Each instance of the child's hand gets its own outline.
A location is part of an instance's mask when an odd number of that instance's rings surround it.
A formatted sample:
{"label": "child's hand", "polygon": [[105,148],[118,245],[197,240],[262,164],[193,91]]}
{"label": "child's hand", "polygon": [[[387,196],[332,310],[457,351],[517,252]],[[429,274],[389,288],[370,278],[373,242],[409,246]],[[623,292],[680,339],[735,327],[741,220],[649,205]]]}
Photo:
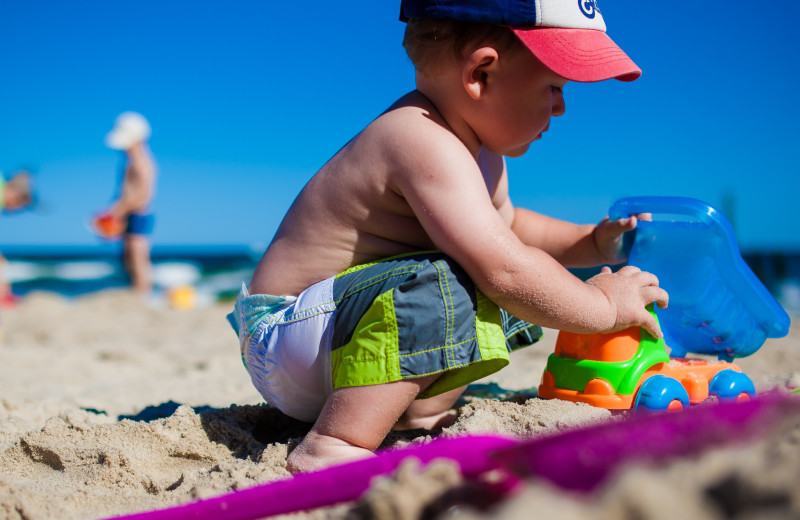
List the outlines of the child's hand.
{"label": "child's hand", "polygon": [[651,220],[651,214],[647,213],[642,213],[625,218],[611,221],[609,217],[605,217],[596,227],[593,233],[595,245],[603,263],[614,265],[622,263],[627,260],[627,254],[623,247],[622,237],[623,233],[633,230],[636,227],[638,220]]}
{"label": "child's hand", "polygon": [[597,288],[606,296],[616,316],[615,322],[612,328],[603,332],[614,332],[634,326],[641,326],[656,338],[661,338],[663,335],[654,317],[644,307],[654,302],[661,308],[666,308],[668,304],[668,294],[658,284],[658,280],[655,275],[645,272],[634,266],[625,266],[614,274],[609,267],[603,267],[601,273],[589,279],[586,283]]}

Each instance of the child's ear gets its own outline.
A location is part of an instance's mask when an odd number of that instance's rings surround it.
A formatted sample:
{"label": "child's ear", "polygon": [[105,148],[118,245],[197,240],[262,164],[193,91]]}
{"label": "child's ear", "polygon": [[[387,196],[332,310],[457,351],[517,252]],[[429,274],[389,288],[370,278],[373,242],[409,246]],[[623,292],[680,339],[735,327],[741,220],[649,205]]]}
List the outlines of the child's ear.
{"label": "child's ear", "polygon": [[493,71],[498,59],[498,54],[497,50],[491,47],[481,47],[469,54],[463,62],[462,75],[462,82],[463,86],[470,97],[476,100],[480,99],[485,93],[489,76]]}

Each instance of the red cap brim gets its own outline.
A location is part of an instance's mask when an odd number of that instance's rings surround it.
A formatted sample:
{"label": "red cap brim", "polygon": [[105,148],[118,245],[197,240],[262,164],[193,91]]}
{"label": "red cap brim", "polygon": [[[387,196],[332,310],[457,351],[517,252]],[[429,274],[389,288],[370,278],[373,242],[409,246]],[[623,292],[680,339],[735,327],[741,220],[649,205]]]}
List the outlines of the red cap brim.
{"label": "red cap brim", "polygon": [[641,75],[641,70],[603,31],[586,29],[549,28],[519,29],[514,28],[513,31],[526,46],[544,65],[557,74],[569,80],[579,82],[594,82],[615,78],[622,81],[633,81]]}

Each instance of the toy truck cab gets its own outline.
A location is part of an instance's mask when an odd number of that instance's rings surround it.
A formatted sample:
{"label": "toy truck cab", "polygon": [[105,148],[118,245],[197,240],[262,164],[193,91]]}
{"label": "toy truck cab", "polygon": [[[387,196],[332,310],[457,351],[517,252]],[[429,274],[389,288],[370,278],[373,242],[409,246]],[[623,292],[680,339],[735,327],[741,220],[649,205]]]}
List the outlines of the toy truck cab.
{"label": "toy truck cab", "polygon": [[722,400],[748,400],[755,397],[755,389],[751,380],[734,363],[696,359],[669,358],[663,339],[656,339],[641,328],[630,328],[616,333],[588,335],[560,332],[556,344],[555,352],[550,355],[538,392],[540,398],[555,398],[585,403],[608,409],[629,409],[653,411],[680,410],[714,396]]}
{"label": "toy truck cab", "polygon": [[[628,263],[655,274],[670,297],[669,308],[659,311],[658,318],[666,340],[657,340],[643,330],[635,328],[611,334],[582,335],[560,332],[554,353],[549,357],[539,390],[539,397],[573,400],[611,409],[636,409],[657,410],[680,409],[714,396],[723,400],[751,399],[756,395],[753,383],[732,361],[736,357],[748,356],[758,350],[768,337],[784,337],[789,331],[789,317],[742,260],[730,225],[725,218],[710,206],[696,199],[673,197],[634,197],[617,201],[608,212],[612,219],[640,213],[652,213],[653,221],[639,221],[630,250]],[[687,353],[717,355],[718,361],[685,358]],[[670,346],[672,358],[667,354],[666,346]]]}

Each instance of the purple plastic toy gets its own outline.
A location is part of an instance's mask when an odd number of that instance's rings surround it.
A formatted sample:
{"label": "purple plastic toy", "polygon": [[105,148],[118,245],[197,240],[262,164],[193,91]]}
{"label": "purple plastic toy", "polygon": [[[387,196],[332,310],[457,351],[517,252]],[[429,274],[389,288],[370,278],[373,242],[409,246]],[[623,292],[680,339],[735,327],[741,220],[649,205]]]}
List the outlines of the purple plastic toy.
{"label": "purple plastic toy", "polygon": [[439,458],[453,459],[459,466],[465,478],[474,481],[487,472],[495,470],[505,471],[507,477],[494,491],[506,492],[515,487],[521,477],[536,477],[546,479],[563,488],[580,491],[591,491],[622,464],[636,460],[655,461],[702,452],[706,449],[749,440],[767,433],[790,415],[800,415],[800,400],[790,396],[775,396],[742,403],[724,403],[693,408],[678,414],[644,415],[532,441],[520,441],[500,436],[478,436],[437,439],[430,443],[380,452],[377,457],[358,461],[250,488],[214,498],[165,509],[119,517],[128,520],[161,520],[184,519],[247,520],[317,508],[358,499],[369,486],[373,477],[389,474],[407,457],[415,457],[423,464]]}
{"label": "purple plastic toy", "polygon": [[677,413],[637,415],[628,420],[610,422],[587,429],[570,431],[560,435],[526,443],[499,451],[491,457],[504,467],[521,476],[539,476],[564,489],[587,492],[591,491],[604,481],[618,466],[631,461],[651,461],[656,462],[699,453],[707,449],[751,440],[767,434],[790,415],[800,415],[800,401],[795,397],[766,396],[749,402],[724,402],[696,407]]}
{"label": "purple plastic toy", "polygon": [[165,520],[169,519],[242,520],[253,519],[299,511],[355,500],[368,489],[371,481],[376,476],[390,474],[408,457],[415,457],[424,465],[435,459],[445,458],[455,460],[466,478],[475,478],[487,471],[500,467],[489,456],[495,451],[515,445],[516,441],[508,437],[492,436],[473,436],[433,440],[428,444],[383,451],[376,457],[345,464],[310,473],[301,474],[289,479],[264,484],[218,497],[161,510],[124,516],[124,520]]}

